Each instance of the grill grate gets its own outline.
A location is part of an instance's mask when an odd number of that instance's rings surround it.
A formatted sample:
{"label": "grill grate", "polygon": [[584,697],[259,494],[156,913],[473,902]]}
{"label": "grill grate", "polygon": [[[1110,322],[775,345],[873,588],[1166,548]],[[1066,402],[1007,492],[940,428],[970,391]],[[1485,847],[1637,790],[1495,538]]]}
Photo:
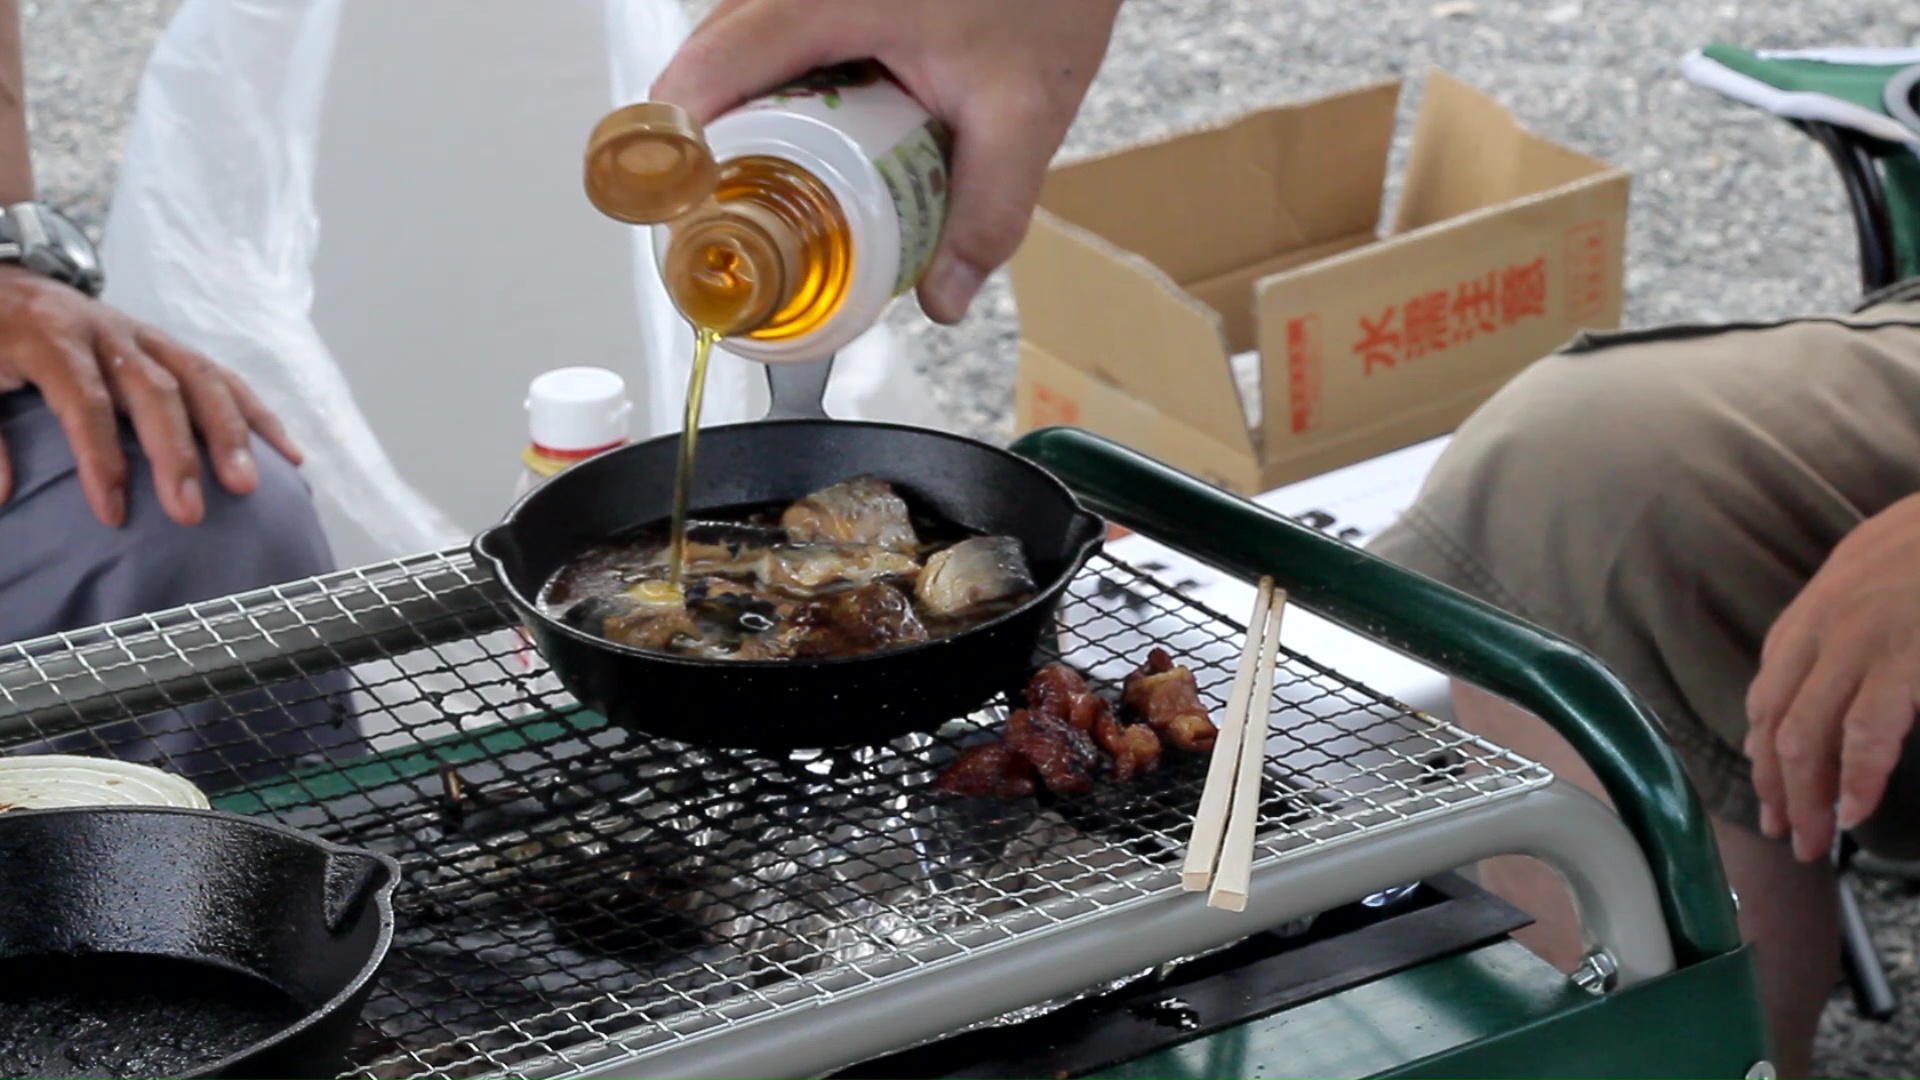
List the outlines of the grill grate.
{"label": "grill grate", "polygon": [[[395,945],[367,1010],[349,1076],[558,1076],[614,1056],[716,1034],[766,1012],[951,964],[991,946],[1172,889],[1207,762],[1172,750],[1158,774],[1074,800],[947,800],[924,790],[935,769],[1006,710],[1004,701],[940,731],[882,747],[778,757],[690,749],[617,730],[576,706],[511,629],[509,609],[464,552],[449,550],[0,649],[0,752],[55,750],[139,759],[196,779],[222,809],[269,816],[338,841],[386,851],[403,864]],[[1545,771],[1287,652],[1278,675],[1258,856],[1263,861],[1540,785]],[[1212,709],[1223,707],[1244,629],[1149,576],[1102,554],[1076,579],[1060,611],[1054,652],[1111,690],[1158,643],[1193,670]]]}

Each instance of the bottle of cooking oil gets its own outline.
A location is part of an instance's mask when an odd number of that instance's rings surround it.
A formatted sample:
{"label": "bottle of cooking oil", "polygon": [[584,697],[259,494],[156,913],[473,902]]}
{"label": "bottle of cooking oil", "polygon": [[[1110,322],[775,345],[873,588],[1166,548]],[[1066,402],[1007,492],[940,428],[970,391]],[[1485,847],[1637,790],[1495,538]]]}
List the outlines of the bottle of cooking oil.
{"label": "bottle of cooking oil", "polygon": [[596,367],[565,367],[544,372],[530,382],[524,404],[528,417],[528,444],[521,453],[522,471],[512,497],[515,501],[570,465],[626,443],[630,439],[629,423],[631,408],[624,381],[616,372]]}
{"label": "bottle of cooking oil", "polygon": [[824,69],[741,106],[701,128],[683,109],[659,101],[630,105],[605,116],[590,136],[584,167],[588,198],[600,211],[624,223],[654,225],[656,254],[668,294],[704,339],[724,339],[729,352],[763,362],[805,362],[828,357],[872,326],[894,299],[915,287],[928,269],[945,225],[951,140],[947,130],[878,64],[866,61]]}

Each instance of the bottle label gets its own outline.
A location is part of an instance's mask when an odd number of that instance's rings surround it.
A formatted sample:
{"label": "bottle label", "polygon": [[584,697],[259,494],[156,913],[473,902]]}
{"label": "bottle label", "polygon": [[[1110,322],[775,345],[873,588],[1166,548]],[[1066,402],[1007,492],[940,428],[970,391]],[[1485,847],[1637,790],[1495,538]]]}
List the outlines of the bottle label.
{"label": "bottle label", "polygon": [[893,291],[896,296],[914,287],[928,269],[942,238],[948,203],[947,160],[952,136],[939,120],[930,119],[900,141],[875,164],[890,193],[900,224],[902,243],[900,272]]}
{"label": "bottle label", "polygon": [[746,105],[741,110],[780,109],[814,117],[842,131],[860,147],[886,185],[899,224],[900,258],[893,294],[897,296],[913,288],[928,269],[943,234],[948,207],[948,172],[952,141],[951,132],[912,97],[883,66],[871,61],[860,61],[816,70]]}
{"label": "bottle label", "polygon": [[550,478],[576,462],[544,453],[537,446],[527,446],[522,451],[521,458],[528,472],[542,479]]}

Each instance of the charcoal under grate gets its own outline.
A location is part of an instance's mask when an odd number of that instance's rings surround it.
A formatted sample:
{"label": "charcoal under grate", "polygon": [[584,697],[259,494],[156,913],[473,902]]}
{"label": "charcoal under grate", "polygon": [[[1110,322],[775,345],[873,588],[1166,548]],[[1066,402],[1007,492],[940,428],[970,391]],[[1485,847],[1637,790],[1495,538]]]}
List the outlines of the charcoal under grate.
{"label": "charcoal under grate", "polygon": [[[1159,773],[1073,799],[959,800],[932,794],[926,783],[950,756],[1005,715],[1006,701],[890,746],[775,756],[687,748],[610,726],[561,691],[517,632],[495,587],[464,553],[452,549],[0,649],[0,748],[107,754],[154,764],[197,780],[220,808],[270,817],[331,839],[391,853],[403,866],[395,944],[366,1009],[349,1076],[566,1076],[729,1032],[781,1011],[946,972],[995,948],[1086,922],[1172,889],[1207,762],[1171,751]],[[1288,652],[1279,671],[1257,858],[1266,862],[1547,782],[1545,771]],[[1110,691],[1157,644],[1193,669],[1209,706],[1222,708],[1244,636],[1241,624],[1102,554],[1071,585],[1050,649]],[[954,1028],[988,1020],[955,1011]]]}

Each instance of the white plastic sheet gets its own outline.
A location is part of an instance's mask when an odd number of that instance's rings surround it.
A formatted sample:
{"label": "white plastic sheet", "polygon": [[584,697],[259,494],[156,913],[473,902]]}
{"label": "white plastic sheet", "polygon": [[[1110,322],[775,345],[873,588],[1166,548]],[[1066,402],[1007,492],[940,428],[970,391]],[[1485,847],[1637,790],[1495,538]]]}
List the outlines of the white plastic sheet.
{"label": "white plastic sheet", "polygon": [[[403,475],[406,465],[388,454],[395,433],[375,430],[314,320],[315,261],[321,230],[353,229],[352,214],[323,222],[316,208],[313,178],[344,0],[185,0],[158,44],[145,74],[112,204],[104,252],[108,301],[216,358],[251,381],[307,452],[306,476],[323,502],[323,517],[346,521],[372,543],[353,544],[354,551],[393,556],[458,542],[475,524],[457,520]],[[692,338],[664,295],[645,230],[634,229],[630,258],[637,332],[628,376],[638,407],[634,435],[641,438],[678,431]],[[840,355],[827,406],[838,417],[942,426],[929,389],[901,358],[892,334],[878,328]],[[681,0],[576,0],[602,9],[610,107],[641,99],[690,28]],[[753,419],[765,409],[764,375],[755,365],[728,355],[714,364],[707,398],[706,423]],[[498,485],[504,507],[514,463],[471,452],[474,483]],[[476,390],[517,404],[525,390],[524,377],[499,375]],[[439,401],[403,402],[413,411],[435,409]],[[503,19],[496,32],[509,38],[520,29]],[[476,357],[469,370],[485,376],[490,366]],[[433,200],[420,199],[418,213],[433,214]],[[541,18],[542,5],[526,5],[527,18]]]}
{"label": "white plastic sheet", "polygon": [[306,475],[317,491],[379,544],[395,553],[429,548],[458,539],[459,530],[400,476],[354,402],[352,393],[310,319],[319,224],[313,205],[312,177],[323,97],[342,0],[186,0],[158,43],[144,77],[109,216],[103,259],[107,280],[106,301],[200,349],[248,379],[307,453]]}

